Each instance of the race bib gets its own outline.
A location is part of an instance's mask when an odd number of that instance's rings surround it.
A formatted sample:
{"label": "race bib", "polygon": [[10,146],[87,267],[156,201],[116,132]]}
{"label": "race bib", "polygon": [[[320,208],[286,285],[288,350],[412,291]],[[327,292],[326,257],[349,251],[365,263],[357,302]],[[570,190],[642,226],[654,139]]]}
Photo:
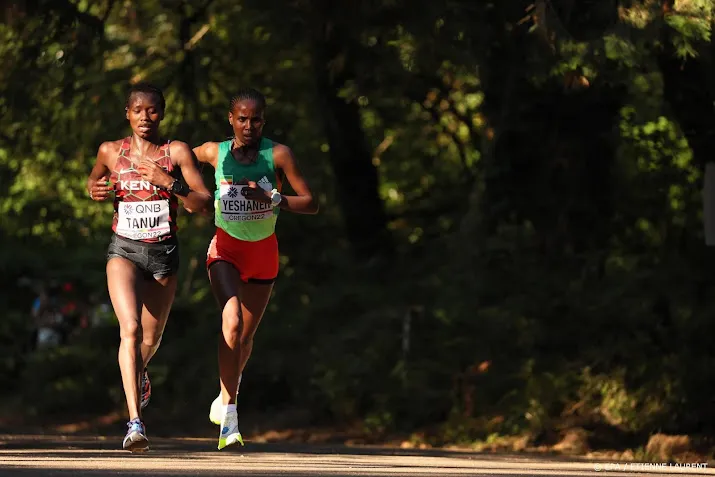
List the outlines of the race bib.
{"label": "race bib", "polygon": [[119,205],[118,210],[118,220],[116,230],[117,235],[134,240],[138,240],[156,238],[170,233],[170,225],[169,221],[170,211],[168,200],[153,200],[155,201],[135,202],[124,202]]}
{"label": "race bib", "polygon": [[[274,215],[272,204],[247,199],[241,194],[241,190],[248,185],[243,185],[233,184],[230,178],[226,178],[220,182],[219,202],[218,206],[222,216],[223,220],[231,222],[236,221],[254,221],[268,219]],[[262,183],[260,180],[257,185],[265,190],[271,190],[272,185],[269,183]]]}

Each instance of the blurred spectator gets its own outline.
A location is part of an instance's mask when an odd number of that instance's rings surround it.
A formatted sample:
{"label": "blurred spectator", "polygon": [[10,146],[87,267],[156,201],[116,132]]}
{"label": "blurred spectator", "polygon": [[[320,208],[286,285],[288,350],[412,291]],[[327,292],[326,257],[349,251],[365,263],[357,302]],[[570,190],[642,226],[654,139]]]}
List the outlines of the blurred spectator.
{"label": "blurred spectator", "polygon": [[44,285],[40,285],[40,290],[32,305],[31,312],[35,329],[34,336],[34,348],[39,349],[56,346],[62,343],[62,335],[59,331],[57,325],[62,322],[62,318],[56,308],[56,297],[53,289],[47,290]]}
{"label": "blurred spectator", "polygon": [[71,337],[77,335],[81,330],[90,326],[89,306],[78,298],[74,284],[70,282],[66,282],[60,285],[52,282],[48,287],[43,283],[39,284],[38,294],[32,305],[31,312],[34,328],[33,349],[41,349],[66,344]]}

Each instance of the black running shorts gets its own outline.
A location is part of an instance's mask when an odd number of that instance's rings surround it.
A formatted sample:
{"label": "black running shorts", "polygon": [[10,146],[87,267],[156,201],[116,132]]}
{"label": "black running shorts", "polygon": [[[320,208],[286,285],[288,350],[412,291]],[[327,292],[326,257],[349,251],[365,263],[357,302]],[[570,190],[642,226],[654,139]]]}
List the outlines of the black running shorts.
{"label": "black running shorts", "polygon": [[125,258],[133,263],[143,274],[148,279],[158,279],[174,275],[178,272],[179,266],[179,250],[178,241],[175,237],[159,243],[149,243],[127,239],[114,234],[111,239],[107,253],[107,260],[117,257]]}

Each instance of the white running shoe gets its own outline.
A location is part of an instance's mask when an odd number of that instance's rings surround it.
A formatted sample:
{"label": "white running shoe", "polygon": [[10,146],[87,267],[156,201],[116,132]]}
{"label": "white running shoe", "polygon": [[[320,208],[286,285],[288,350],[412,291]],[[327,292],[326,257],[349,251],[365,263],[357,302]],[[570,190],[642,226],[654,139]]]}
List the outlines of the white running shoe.
{"label": "white running shoe", "polygon": [[[220,425],[223,418],[223,409],[222,396],[220,390],[217,398],[213,401],[210,408],[209,419],[211,422],[217,425]],[[242,373],[239,377],[236,394],[236,401],[238,398],[238,391],[240,388],[242,377]]]}
{"label": "white running shoe", "polygon": [[211,422],[217,425],[221,425],[221,422],[223,418],[223,410],[222,397],[220,393],[219,394],[212,403],[210,409],[209,418]]}
{"label": "white running shoe", "polygon": [[218,451],[228,446],[238,443],[240,443],[243,447],[244,443],[238,428],[238,413],[235,411],[231,411],[226,413],[221,422],[221,429],[218,446]]}

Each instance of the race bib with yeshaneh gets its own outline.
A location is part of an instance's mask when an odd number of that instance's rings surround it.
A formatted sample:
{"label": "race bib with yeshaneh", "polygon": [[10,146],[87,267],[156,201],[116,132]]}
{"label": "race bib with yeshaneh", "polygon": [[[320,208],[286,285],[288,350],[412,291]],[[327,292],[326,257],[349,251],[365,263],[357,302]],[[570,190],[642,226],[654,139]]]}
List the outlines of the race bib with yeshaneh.
{"label": "race bib with yeshaneh", "polygon": [[[239,221],[254,221],[267,219],[273,217],[274,213],[273,208],[271,204],[248,199],[241,194],[241,190],[248,186],[244,184],[234,184],[231,177],[221,180],[218,203],[223,220],[230,222]],[[273,188],[271,183],[258,181],[258,186],[269,191]]]}

